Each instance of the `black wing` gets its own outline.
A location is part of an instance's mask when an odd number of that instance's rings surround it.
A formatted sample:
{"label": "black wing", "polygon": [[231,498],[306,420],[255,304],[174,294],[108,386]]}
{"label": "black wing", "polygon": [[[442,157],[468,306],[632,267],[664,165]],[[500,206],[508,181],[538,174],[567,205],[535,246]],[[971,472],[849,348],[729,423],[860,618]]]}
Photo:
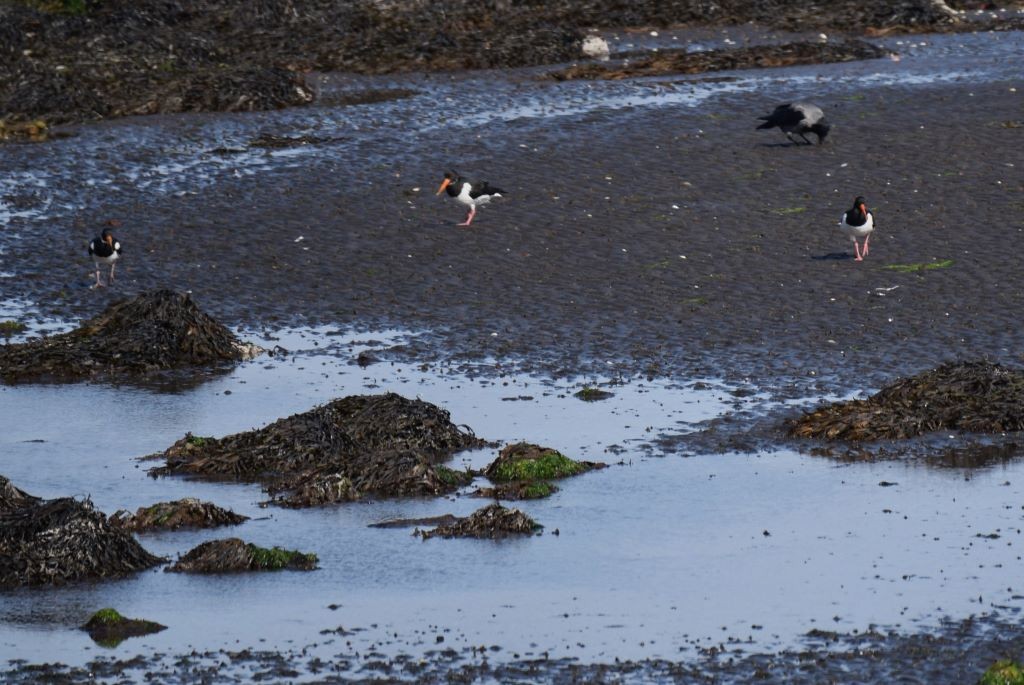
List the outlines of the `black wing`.
{"label": "black wing", "polygon": [[476,199],[482,196],[487,195],[504,194],[506,191],[491,185],[487,181],[471,184],[470,192],[470,196],[472,199]]}
{"label": "black wing", "polygon": [[760,118],[766,121],[765,127],[777,126],[782,127],[790,127],[795,126],[804,120],[804,113],[792,107],[792,104],[779,105],[769,116]]}

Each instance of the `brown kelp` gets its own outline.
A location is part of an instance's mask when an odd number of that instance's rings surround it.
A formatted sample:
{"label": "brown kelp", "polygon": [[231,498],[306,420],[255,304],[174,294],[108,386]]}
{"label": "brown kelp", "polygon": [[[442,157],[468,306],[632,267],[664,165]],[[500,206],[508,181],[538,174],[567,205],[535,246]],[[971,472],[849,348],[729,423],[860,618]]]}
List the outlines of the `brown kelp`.
{"label": "brown kelp", "polygon": [[424,540],[433,537],[451,538],[456,537],[491,538],[501,538],[513,535],[532,534],[543,527],[521,511],[504,507],[499,504],[492,504],[477,511],[468,517],[458,519],[456,522],[439,526],[432,530],[418,531]]}
{"label": "brown kelp", "polygon": [[109,517],[110,524],[135,532],[154,530],[174,530],[180,528],[210,528],[229,525],[236,525],[245,521],[250,517],[237,514],[208,502],[203,502],[194,498],[185,498],[170,502],[162,502],[146,507],[139,507],[134,515],[125,510],[119,510]]}
{"label": "brown kelp", "polygon": [[422,400],[411,400],[393,393],[340,398],[305,412],[282,419],[260,429],[219,438],[186,435],[162,454],[166,464],[152,471],[154,475],[183,474],[208,478],[228,478],[262,483],[278,504],[297,507],[352,500],[366,496],[433,495],[450,492],[469,480],[469,476],[440,465],[455,452],[487,443],[452,423],[448,412]]}
{"label": "brown kelp", "polygon": [[889,51],[860,40],[847,40],[835,43],[799,42],[777,45],[761,45],[742,48],[691,52],[684,50],[663,51],[619,64],[602,64],[592,63],[578,64],[562,70],[553,72],[545,77],[561,81],[577,79],[619,79],[670,74],[695,74],[714,71],[760,68],[768,68],[882,58],[891,55]]}
{"label": "brown kelp", "polygon": [[205,542],[192,549],[166,570],[170,572],[199,573],[222,573],[251,571],[302,570],[314,570],[318,560],[316,554],[281,549],[277,547],[269,549],[260,547],[237,538],[229,538]]}
{"label": "brown kelp", "polygon": [[44,500],[29,496],[13,487],[6,478],[0,478],[0,589],[31,585],[58,585],[80,580],[117,578],[157,565],[163,560],[147,552],[128,532],[110,525],[103,513],[94,509],[90,501],[67,498]]}
{"label": "brown kelp", "polygon": [[835,403],[805,414],[788,424],[791,436],[854,441],[909,438],[932,431],[947,429],[991,433],[1024,430],[1024,372],[986,361],[947,363],[918,375],[897,380],[869,398]]}
{"label": "brown kelp", "polygon": [[181,294],[168,290],[156,290],[113,304],[102,313],[68,333],[33,339],[24,343],[0,346],[0,378],[9,383],[36,380],[76,380],[100,375],[117,376],[133,376],[161,370],[233,363],[257,355],[260,348],[242,342],[228,329],[200,310],[188,294]]}

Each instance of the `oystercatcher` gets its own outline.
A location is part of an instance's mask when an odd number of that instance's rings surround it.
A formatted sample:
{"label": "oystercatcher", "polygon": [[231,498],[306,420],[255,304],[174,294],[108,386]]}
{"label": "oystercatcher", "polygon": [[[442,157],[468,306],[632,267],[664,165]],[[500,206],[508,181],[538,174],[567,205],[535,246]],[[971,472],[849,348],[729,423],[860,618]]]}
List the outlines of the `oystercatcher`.
{"label": "oystercatcher", "polygon": [[477,208],[490,202],[493,198],[500,197],[506,192],[489,184],[485,181],[470,182],[452,170],[444,173],[444,179],[436,195],[446,191],[448,195],[455,198],[460,203],[467,206],[469,210],[466,220],[457,226],[469,226],[474,218]]}
{"label": "oystercatcher", "polygon": [[[873,216],[866,206],[865,198],[858,196],[854,201],[852,208],[844,213],[839,224],[841,230],[853,240],[855,247],[856,261],[862,261],[864,256],[868,256],[869,248],[869,239],[874,227]],[[864,238],[863,250],[860,250],[857,240],[860,236]]]}
{"label": "oystercatcher", "polygon": [[758,130],[779,127],[792,143],[799,143],[793,138],[793,134],[799,135],[808,145],[812,144],[805,135],[808,131],[817,135],[819,145],[823,142],[831,127],[825,120],[824,114],[820,108],[814,105],[806,103],[781,104],[768,116],[758,117],[766,122],[757,126]]}
{"label": "oystercatcher", "polygon": [[93,288],[102,287],[100,276],[101,264],[111,265],[107,284],[113,284],[115,264],[122,251],[121,245],[114,237],[108,229],[104,229],[99,237],[94,238],[89,244],[88,249],[89,255],[94,259],[96,282]]}

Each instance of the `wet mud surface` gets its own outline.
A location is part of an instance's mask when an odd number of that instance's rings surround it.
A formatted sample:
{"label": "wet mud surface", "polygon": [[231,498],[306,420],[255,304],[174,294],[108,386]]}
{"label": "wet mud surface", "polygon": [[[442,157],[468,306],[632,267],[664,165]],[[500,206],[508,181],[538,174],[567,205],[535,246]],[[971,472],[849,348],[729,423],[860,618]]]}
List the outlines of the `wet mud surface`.
{"label": "wet mud surface", "polygon": [[[5,597],[2,639],[24,662],[8,663],[7,679],[29,683],[42,672],[73,681],[157,673],[169,683],[197,677],[342,682],[375,677],[431,682],[451,677],[509,682],[593,680],[767,682],[973,682],[994,660],[1022,653],[1017,579],[1021,463],[1015,435],[977,447],[961,432],[924,435],[912,460],[886,439],[870,454],[843,448],[819,456],[788,443],[784,422],[820,403],[868,395],[893,380],[959,357],[1020,365],[1020,263],[1007,238],[1023,233],[1019,113],[1018,33],[878,39],[902,58],[712,75],[568,83],[539,82],[540,70],[371,78],[315,76],[327,90],[410,89],[418,95],[334,111],[329,107],[244,116],[151,117],[80,128],[75,137],[42,146],[0,149],[4,315],[37,330],[91,316],[116,297],[156,287],[188,288],[219,321],[262,329],[265,344],[299,352],[243,365],[230,375],[169,393],[93,386],[3,388],[0,400],[11,419],[4,470],[18,486],[47,497],[80,481],[106,512],[188,495],[213,500],[252,517],[238,531],[247,541],[317,552],[321,570],[307,574],[244,574],[245,582],[161,573],[48,596],[45,607],[25,593]],[[346,392],[418,391],[491,439],[538,440],[569,455],[623,464],[562,482],[558,493],[515,504],[547,527],[544,535],[505,540],[417,540],[407,530],[368,529],[370,522],[469,515],[483,504],[467,488],[439,501],[364,502],[310,510],[258,509],[259,487],[150,477],[131,458],[165,448],[184,433],[230,436],[335,398]],[[115,606],[171,627],[101,661],[66,636],[99,606]],[[794,146],[753,127],[777,104],[800,98],[817,102],[835,126],[826,146]],[[131,250],[118,293],[88,291],[90,265],[73,261],[98,222],[123,219],[118,238]],[[511,191],[463,230],[460,208],[429,195],[452,163]],[[878,224],[868,259],[858,264],[835,223],[858,193],[866,197]],[[210,538],[180,531],[145,539],[154,552],[172,557]],[[419,333],[372,344],[346,345],[343,333],[397,326]],[[119,406],[139,428],[112,436],[96,428],[94,416]],[[616,44],[669,45],[674,35],[619,36]],[[296,345],[288,327],[323,324],[314,342]],[[614,395],[592,404],[572,397],[585,386],[608,387]],[[75,429],[75,472],[57,455]],[[467,455],[466,469],[481,470],[495,454]],[[61,431],[31,419],[61,411]],[[196,646],[190,630],[201,623],[211,646]],[[265,623],[266,597],[287,597]],[[18,249],[29,239],[46,239],[47,250]],[[199,616],[180,612],[187,591]],[[41,666],[55,652],[69,665]],[[255,626],[235,649],[239,626]]]}

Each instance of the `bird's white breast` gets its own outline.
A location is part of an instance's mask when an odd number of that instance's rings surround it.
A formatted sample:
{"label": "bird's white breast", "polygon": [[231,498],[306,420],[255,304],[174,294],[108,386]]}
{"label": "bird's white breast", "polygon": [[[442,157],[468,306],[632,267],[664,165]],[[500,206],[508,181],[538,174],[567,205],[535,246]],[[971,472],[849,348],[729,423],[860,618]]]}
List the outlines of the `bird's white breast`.
{"label": "bird's white breast", "polygon": [[873,231],[873,215],[868,211],[866,222],[860,226],[852,226],[846,223],[846,214],[842,215],[839,225],[841,229],[844,233],[852,238],[858,238],[866,236]]}

